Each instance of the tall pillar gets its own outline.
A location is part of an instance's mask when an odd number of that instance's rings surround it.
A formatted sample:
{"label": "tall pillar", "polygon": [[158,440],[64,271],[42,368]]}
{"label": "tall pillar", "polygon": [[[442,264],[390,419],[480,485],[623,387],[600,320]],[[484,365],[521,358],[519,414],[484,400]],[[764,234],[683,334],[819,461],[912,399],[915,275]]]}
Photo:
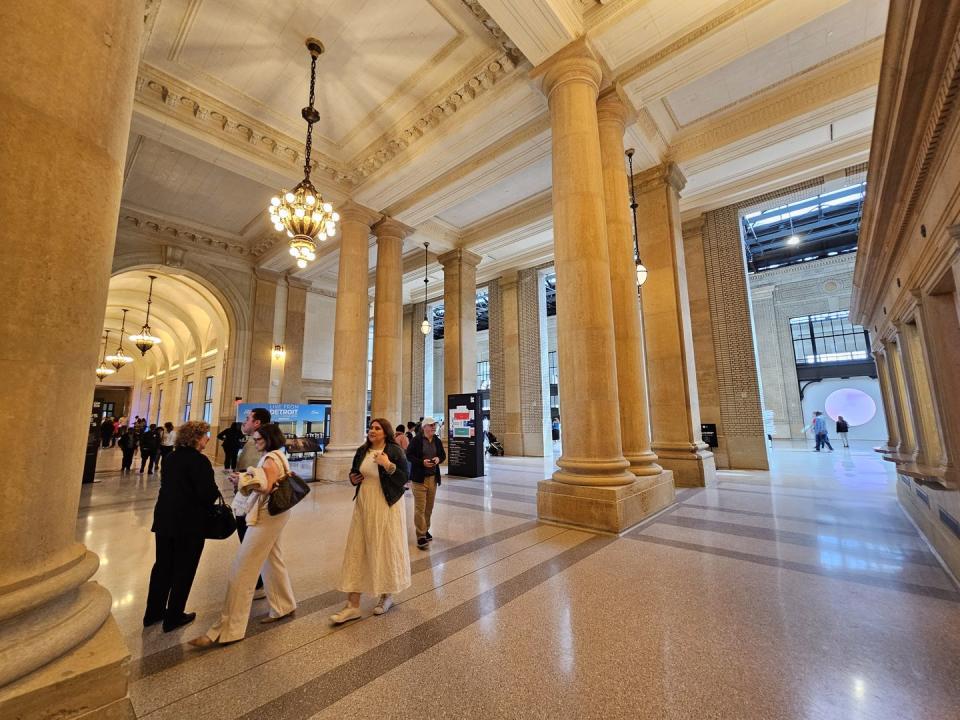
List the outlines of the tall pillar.
{"label": "tall pillar", "polygon": [[413,338],[412,334],[413,328],[413,308],[411,304],[403,305],[401,363],[402,371],[402,385],[400,414],[395,418],[391,418],[391,422],[395,423],[401,420],[405,422],[409,419],[412,407],[412,395],[413,375],[412,360]]}
{"label": "tall pillar", "polygon": [[913,400],[910,396],[906,376],[905,355],[907,351],[904,344],[904,340],[898,333],[890,342],[888,353],[899,433],[899,443],[895,454],[886,458],[899,464],[910,464],[915,463],[917,454],[917,431],[914,416]]}
{"label": "tall pillar", "polygon": [[274,344],[274,326],[278,276],[268,271],[257,270],[254,280],[254,290],[253,326],[251,335],[250,358],[250,366],[246,402],[265,403],[269,402],[271,375],[273,359],[272,352]]}
{"label": "tall pillar", "polygon": [[347,202],[339,210],[341,218],[338,278],[334,333],[330,441],[324,455],[318,457],[315,466],[316,478],[341,481],[347,477],[355,450],[363,443],[365,431],[369,313],[368,285],[369,241],[372,226],[382,218],[380,214],[353,202]]}
{"label": "tall pillar", "polygon": [[283,341],[285,351],[281,395],[281,402],[299,404],[302,400],[302,388],[304,337],[306,314],[306,294],[310,283],[291,277],[287,277],[287,292]]}
{"label": "tall pillar", "polygon": [[648,382],[653,439],[652,448],[664,468],[672,470],[677,486],[704,486],[715,481],[716,473],[713,455],[700,438],[700,420],[692,335],[679,207],[679,193],[686,181],[674,163],[667,163],[634,176],[638,206],[640,253],[649,273],[643,289],[643,319],[647,342]]}
{"label": "tall pillar", "polygon": [[482,258],[477,254],[458,248],[437,257],[444,270],[444,395],[448,396],[453,394],[477,392],[476,317],[476,268]]}
{"label": "tall pillar", "polygon": [[650,497],[641,490],[622,453],[618,398],[616,384],[617,371],[600,145],[596,106],[601,69],[584,41],[576,41],[533,71],[541,79],[549,104],[552,130],[554,243],[557,286],[558,353],[563,431],[563,451],[552,479],[538,483],[538,515],[544,520],[620,533],[650,513]]}
{"label": "tall pillar", "polygon": [[879,386],[884,407],[884,415],[887,432],[887,440],[885,444],[874,448],[875,452],[886,453],[894,453],[899,443],[899,436],[896,418],[896,412],[885,350],[878,350],[872,353],[875,361],[875,365],[877,369]]}
{"label": "tall pillar", "polygon": [[[411,310],[411,322],[410,333],[407,339],[410,349],[410,358],[409,365],[403,366],[409,368],[409,372],[405,372],[405,378],[410,377],[409,407],[404,399],[403,417],[407,421],[411,420],[415,421],[425,415],[424,406],[425,360],[427,337],[423,333],[421,328],[425,313],[426,303],[415,303],[410,306]],[[432,346],[432,333],[429,340]]]}
{"label": "tall pillar", "polygon": [[385,217],[372,228],[377,236],[377,259],[375,289],[373,356],[371,386],[371,417],[383,417],[395,423],[400,414],[402,386],[402,240],[414,231],[393,218]]}
{"label": "tall pillar", "polygon": [[[8,510],[0,524],[0,718],[70,718],[87,711],[87,717],[133,717],[134,711],[126,695],[130,657],[111,612],[111,593],[90,579],[98,569],[98,557],[75,539],[84,451],[100,349],[130,123],[143,17],[136,3],[64,3],[41,10],[38,3],[0,2],[0,27],[9,28],[0,47],[0,158],[0,241],[5,252],[0,281],[7,292],[0,325],[0,372],[5,379],[0,394],[4,408],[32,408],[31,432],[58,438],[56,452],[38,452],[33,443],[9,442],[4,453],[4,497]],[[61,232],[38,231],[36,212],[41,207],[45,228],[70,228],[73,242],[65,242]],[[29,341],[24,343],[24,329],[29,324]]]}
{"label": "tall pillar", "polygon": [[631,472],[638,476],[656,476],[662,472],[655,453],[651,451],[644,342],[636,277],[632,236],[632,220],[628,202],[629,194],[623,140],[629,110],[613,88],[602,95],[597,104],[605,206],[607,243],[610,259],[610,280],[614,321],[616,357],[622,447],[624,456],[629,461]]}

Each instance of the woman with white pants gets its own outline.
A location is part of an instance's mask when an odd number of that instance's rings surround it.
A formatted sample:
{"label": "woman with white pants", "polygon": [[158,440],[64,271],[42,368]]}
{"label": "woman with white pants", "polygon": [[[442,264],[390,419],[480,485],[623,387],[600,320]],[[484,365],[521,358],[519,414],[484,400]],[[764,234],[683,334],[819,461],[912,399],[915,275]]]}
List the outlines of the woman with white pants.
{"label": "woman with white pants", "polygon": [[225,601],[220,619],[203,635],[190,641],[195,647],[209,647],[215,644],[224,644],[244,639],[258,574],[262,575],[270,609],[268,617],[260,622],[271,622],[291,615],[296,610],[296,602],[287,570],[283,560],[280,544],[282,532],[289,518],[289,512],[271,516],[267,508],[268,496],[275,486],[289,471],[289,466],[283,453],[284,437],[276,424],[266,424],[255,431],[252,438],[263,454],[257,468],[250,468],[240,477],[238,494],[234,502],[235,513],[246,515],[247,530],[230,570]]}

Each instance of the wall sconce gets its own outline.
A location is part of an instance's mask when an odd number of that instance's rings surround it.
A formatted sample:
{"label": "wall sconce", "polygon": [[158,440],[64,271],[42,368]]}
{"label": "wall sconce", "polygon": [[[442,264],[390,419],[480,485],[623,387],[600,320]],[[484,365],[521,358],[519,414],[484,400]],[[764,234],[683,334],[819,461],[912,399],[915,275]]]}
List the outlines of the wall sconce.
{"label": "wall sconce", "polygon": [[272,354],[275,360],[283,360],[285,357],[285,349],[283,345],[278,345],[274,346]]}

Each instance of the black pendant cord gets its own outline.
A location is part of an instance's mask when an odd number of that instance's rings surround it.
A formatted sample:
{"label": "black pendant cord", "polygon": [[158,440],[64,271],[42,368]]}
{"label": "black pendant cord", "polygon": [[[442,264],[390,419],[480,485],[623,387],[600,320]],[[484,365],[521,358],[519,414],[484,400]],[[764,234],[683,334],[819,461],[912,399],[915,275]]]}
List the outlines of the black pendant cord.
{"label": "black pendant cord", "polygon": [[630,206],[632,212],[633,228],[633,236],[635,248],[635,258],[637,266],[642,264],[640,257],[638,239],[637,211],[638,205],[636,200],[634,184],[632,160],[634,150],[631,148],[625,152],[628,160],[630,180],[630,197],[631,201]]}
{"label": "black pendant cord", "polygon": [[305,149],[304,180],[309,184],[311,169],[312,133],[313,124],[319,119],[319,114],[315,108],[315,92],[317,55],[311,53],[311,72],[308,107],[302,109],[302,115],[308,126],[306,138]]}
{"label": "black pendant cord", "polygon": [[123,339],[125,332],[125,320],[128,310],[123,308],[122,313],[123,313],[121,331],[121,336],[117,354],[121,355],[123,351]]}
{"label": "black pendant cord", "polygon": [[149,276],[150,280],[150,284],[149,288],[147,304],[146,320],[145,323],[144,328],[149,331],[150,328],[149,323],[151,309],[152,299],[152,290],[154,282],[156,278],[155,276]]}
{"label": "black pendant cord", "polygon": [[425,272],[424,283],[425,287],[424,294],[424,321],[428,322],[427,300],[429,279],[428,276],[428,252],[429,242],[424,242],[425,254]]}

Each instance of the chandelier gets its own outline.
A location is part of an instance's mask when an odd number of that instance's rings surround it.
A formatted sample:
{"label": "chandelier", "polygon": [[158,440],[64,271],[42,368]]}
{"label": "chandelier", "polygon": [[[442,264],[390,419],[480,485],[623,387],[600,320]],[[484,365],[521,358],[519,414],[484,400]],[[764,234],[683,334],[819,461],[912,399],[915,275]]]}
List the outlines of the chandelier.
{"label": "chandelier", "polygon": [[149,275],[150,283],[147,302],[146,320],[139,334],[131,335],[129,339],[133,342],[143,355],[153,347],[161,342],[161,339],[153,335],[149,323],[152,300],[152,287],[157,276]]}
{"label": "chandelier", "polygon": [[127,355],[123,349],[123,340],[125,329],[125,320],[128,309],[122,309],[123,315],[119,346],[114,354],[110,356],[106,356],[105,360],[113,365],[116,370],[120,369],[130,362],[133,362],[133,358]]}
{"label": "chandelier", "polygon": [[427,270],[428,266],[428,252],[429,242],[424,242],[425,254],[425,268],[424,283],[425,287],[424,292],[424,318],[420,328],[423,335],[427,336],[432,332],[432,328],[427,316],[427,298],[429,279]]}
{"label": "chandelier", "polygon": [[636,212],[638,207],[635,194],[633,174],[632,158],[636,150],[632,148],[625,151],[629,166],[630,184],[630,197],[631,201],[630,206],[633,218],[633,233],[635,257],[636,275],[636,279],[638,295],[647,278],[648,273],[640,258],[638,239],[637,218]]}
{"label": "chandelier", "polygon": [[290,191],[282,190],[279,195],[272,197],[269,208],[270,218],[277,232],[285,231],[290,241],[290,254],[294,257],[299,268],[307,268],[307,263],[316,259],[317,240],[322,242],[336,234],[336,225],[340,218],[330,203],[326,202],[310,181],[312,138],[312,127],[321,117],[315,106],[316,62],[324,50],[322,43],[314,38],[308,38],[306,44],[311,56],[311,72],[309,94],[309,105],[301,110],[302,117],[307,123],[305,150],[304,179]]}
{"label": "chandelier", "polygon": [[102,381],[107,376],[116,372],[117,371],[106,364],[106,347],[107,347],[109,331],[105,331],[104,342],[104,346],[102,358],[100,365],[95,370],[98,380]]}

